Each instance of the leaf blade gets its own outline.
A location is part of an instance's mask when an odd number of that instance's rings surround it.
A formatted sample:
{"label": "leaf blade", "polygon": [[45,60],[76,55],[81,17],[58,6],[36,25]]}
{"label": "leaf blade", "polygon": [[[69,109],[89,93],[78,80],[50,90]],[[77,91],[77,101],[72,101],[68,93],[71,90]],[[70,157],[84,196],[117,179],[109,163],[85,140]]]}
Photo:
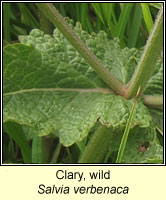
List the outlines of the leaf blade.
{"label": "leaf blade", "polygon": [[[115,129],[123,129],[128,115],[131,102],[124,99],[112,93],[96,74],[92,68],[85,62],[68,42],[64,38],[56,28],[54,35],[55,39],[38,30],[33,30],[29,36],[20,37],[22,44],[17,44],[6,46],[4,52],[4,122],[10,119],[15,121],[23,125],[30,127],[35,135],[47,135],[51,133],[59,137],[62,144],[68,146],[83,139],[99,118],[103,124],[107,124]],[[97,51],[97,57],[104,58],[103,62],[109,70],[118,77],[121,82],[126,83],[130,79],[133,69],[135,61],[135,50],[123,49],[120,48],[117,40],[109,41],[103,32],[91,37],[80,29],[79,27],[75,27],[87,44],[93,51]],[[148,127],[151,120],[147,110],[143,104],[139,104],[139,113],[142,112],[146,116],[144,121],[138,114],[133,123],[142,126]],[[99,41],[99,46],[96,47],[95,41]],[[118,108],[118,114],[116,108]]]}

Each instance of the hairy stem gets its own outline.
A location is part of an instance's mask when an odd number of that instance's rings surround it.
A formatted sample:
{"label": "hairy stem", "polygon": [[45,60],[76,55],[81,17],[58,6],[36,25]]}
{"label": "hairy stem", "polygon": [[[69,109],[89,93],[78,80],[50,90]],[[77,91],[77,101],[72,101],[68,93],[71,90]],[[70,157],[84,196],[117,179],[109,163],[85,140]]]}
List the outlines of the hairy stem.
{"label": "hairy stem", "polygon": [[126,90],[124,86],[116,79],[115,79],[109,71],[104,66],[100,61],[87,47],[83,42],[75,33],[67,23],[61,15],[53,5],[54,4],[48,3],[39,3],[37,4],[39,8],[49,19],[62,33],[64,36],[72,45],[82,56],[88,63],[96,72],[101,79],[111,88],[118,94],[123,96]]}
{"label": "hairy stem", "polygon": [[92,137],[80,158],[79,163],[102,163],[104,156],[106,153],[107,152],[110,141],[111,135],[112,137],[112,132],[110,128],[105,127],[104,125],[100,125]]}
{"label": "hairy stem", "polygon": [[163,46],[163,8],[161,8],[158,15],[156,20],[152,31],[150,35],[148,40],[141,58],[139,62],[135,72],[130,82],[129,82],[127,91],[125,95],[126,98],[129,99],[135,96],[139,86],[141,86],[141,91],[142,93],[149,79],[152,75],[156,66],[156,61],[161,53]]}

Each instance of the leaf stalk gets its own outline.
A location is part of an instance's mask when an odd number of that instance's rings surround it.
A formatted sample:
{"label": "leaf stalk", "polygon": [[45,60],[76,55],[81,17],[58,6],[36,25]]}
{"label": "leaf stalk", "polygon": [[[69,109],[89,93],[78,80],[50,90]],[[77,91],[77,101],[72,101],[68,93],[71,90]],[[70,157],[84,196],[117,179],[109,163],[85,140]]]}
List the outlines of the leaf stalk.
{"label": "leaf stalk", "polygon": [[85,149],[80,158],[79,163],[102,163],[103,160],[106,153],[107,152],[110,141],[110,139],[112,135],[113,134],[111,129],[103,125],[99,125],[99,126],[93,135],[91,139]]}
{"label": "leaf stalk", "polygon": [[158,15],[154,25],[153,29],[145,46],[144,51],[141,58],[133,75],[130,81],[127,86],[127,91],[125,95],[125,98],[129,99],[135,96],[139,86],[141,86],[141,92],[143,92],[145,88],[148,81],[152,75],[156,66],[156,62],[158,58],[161,53],[163,46],[163,9],[161,6],[161,8]]}

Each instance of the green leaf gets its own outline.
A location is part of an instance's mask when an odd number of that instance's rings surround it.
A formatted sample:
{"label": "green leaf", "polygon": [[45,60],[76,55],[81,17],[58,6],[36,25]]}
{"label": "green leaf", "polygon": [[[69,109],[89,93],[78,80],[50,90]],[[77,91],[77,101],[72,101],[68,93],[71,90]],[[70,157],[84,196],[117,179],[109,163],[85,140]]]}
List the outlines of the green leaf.
{"label": "green leaf", "polygon": [[150,34],[151,30],[153,26],[153,21],[152,16],[150,12],[150,9],[148,3],[141,3],[142,9],[143,14],[145,23],[149,34]]}
{"label": "green leaf", "polygon": [[[75,50],[56,28],[53,37],[46,35],[40,30],[33,30],[29,36],[21,36],[20,41],[25,44],[19,44],[9,45],[5,47],[4,52],[3,88],[4,94],[3,100],[4,112],[4,123],[11,120],[31,129],[33,134],[41,136],[51,134],[58,135],[62,144],[66,146],[69,146],[76,142],[80,141],[87,136],[90,130],[98,119],[104,125],[110,127],[114,131],[123,131],[128,118],[133,100],[129,101],[112,93],[94,71]],[[88,46],[101,60],[108,69],[123,83],[128,83],[136,65],[136,49],[121,49],[117,40],[109,40],[104,32],[96,34],[89,35],[81,29],[78,23],[75,30]],[[132,127],[136,126],[143,127],[149,127],[152,120],[148,110],[141,100],[136,107],[136,114],[133,120]]]}
{"label": "green leaf", "polygon": [[[136,64],[137,50],[133,48],[132,50],[127,48],[121,49],[118,38],[116,38],[113,40],[109,40],[105,32],[101,31],[97,34],[94,33],[91,35],[81,29],[81,26],[78,22],[75,28],[74,26],[74,30],[89,48],[103,63],[111,72],[118,80],[125,84],[129,81],[131,76],[134,71]],[[36,29],[31,32],[29,36],[20,36],[19,38],[22,43],[27,44],[32,44],[42,53],[44,50],[44,55],[42,55],[46,57],[51,57],[52,60],[58,64],[61,61],[72,65],[77,73],[82,73],[87,76],[88,79],[93,79],[93,81],[89,87],[107,87],[96,74],[94,71],[87,63],[75,50],[70,44],[62,35],[56,28],[54,34],[54,38],[48,35],[44,35],[42,31]]]}
{"label": "green leaf", "polygon": [[162,3],[147,3],[150,5],[158,9],[160,9],[162,5]]}
{"label": "green leaf", "polygon": [[3,10],[4,24],[5,24],[4,27],[4,37],[7,42],[10,42],[11,40],[11,36],[10,31],[11,27],[10,26],[11,14],[11,10],[10,6],[11,7],[10,3],[4,3],[3,6]]}
{"label": "green leaf", "polygon": [[20,10],[23,16],[22,19],[23,22],[28,25],[32,25],[32,27],[40,27],[39,23],[36,19],[35,16],[33,16],[31,9],[28,8],[28,4],[24,3],[17,3],[18,7]]}
{"label": "green leaf", "polygon": [[21,152],[23,156],[24,163],[31,163],[31,149],[26,139],[24,131],[20,125],[11,121],[9,123],[9,121],[5,123],[4,124],[4,128],[5,130],[17,144],[20,147],[21,151]]}
{"label": "green leaf", "polygon": [[101,6],[101,3],[91,3],[91,4],[93,7],[95,11],[99,17],[103,24],[106,24],[105,19],[104,15],[103,17],[104,13],[102,9],[103,5],[103,3]]}
{"label": "green leaf", "polygon": [[[109,27],[111,28],[115,27],[113,26],[117,24],[117,23],[114,10],[115,4],[116,3],[108,3],[110,4],[104,3],[91,3],[92,6],[97,14],[104,25]],[[113,24],[112,22],[113,20]]]}
{"label": "green leaf", "polygon": [[139,32],[142,19],[142,15],[141,6],[138,4],[136,4],[136,6],[133,19],[132,24],[130,28],[128,43],[128,47],[130,48],[135,46],[136,44]]}
{"label": "green leaf", "polygon": [[120,14],[120,17],[119,17],[117,25],[116,24],[114,35],[116,35],[116,37],[120,37],[118,38],[123,39],[122,37],[123,37],[125,30],[125,29],[127,25],[131,10],[133,6],[133,3],[125,3],[125,5],[123,5],[122,10]]}

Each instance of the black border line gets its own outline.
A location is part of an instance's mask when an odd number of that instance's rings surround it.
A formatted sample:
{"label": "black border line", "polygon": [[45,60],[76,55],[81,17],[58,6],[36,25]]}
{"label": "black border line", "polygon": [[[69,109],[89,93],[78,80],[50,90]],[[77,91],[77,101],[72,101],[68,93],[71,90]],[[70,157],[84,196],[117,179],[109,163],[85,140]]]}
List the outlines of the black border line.
{"label": "black border line", "polygon": [[[3,118],[2,114],[3,106],[3,97],[2,99],[3,93],[3,88],[2,90],[3,84],[3,76],[2,78],[3,70],[3,57],[2,59],[3,51],[3,33],[2,35],[3,29],[3,3],[32,3],[32,1],[1,1],[1,62],[2,60],[1,65],[1,160],[0,165],[1,167],[10,166],[20,166],[18,167],[31,166],[56,166],[58,167],[63,166],[108,166],[108,167],[113,166],[123,167],[134,166],[166,166],[165,159],[166,161],[165,152],[165,142],[166,144],[165,137],[165,1],[159,1],[155,2],[155,3],[163,3],[163,18],[164,22],[163,37],[164,40],[163,45],[163,56],[164,54],[163,61],[163,107],[163,125],[164,129],[163,138],[163,164],[103,164],[105,163],[97,164],[57,164],[2,164],[2,144],[3,122]],[[95,3],[139,3],[154,2],[154,1],[108,1],[93,1]],[[83,3],[91,3],[92,1],[44,1],[44,3],[53,3],[51,2],[58,3]],[[33,1],[33,3],[43,3],[43,1]]]}

